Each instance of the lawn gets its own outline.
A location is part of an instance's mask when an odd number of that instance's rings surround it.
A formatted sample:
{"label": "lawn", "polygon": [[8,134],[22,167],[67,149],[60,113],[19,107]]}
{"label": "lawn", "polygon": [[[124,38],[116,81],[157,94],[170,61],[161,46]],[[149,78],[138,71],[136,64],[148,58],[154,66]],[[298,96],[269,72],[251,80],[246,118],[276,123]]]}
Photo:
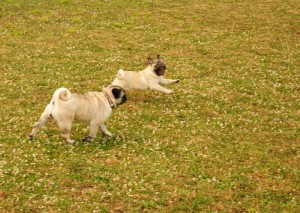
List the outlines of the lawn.
{"label": "lawn", "polygon": [[[299,212],[300,186],[300,2],[296,0],[279,1],[237,0],[216,1],[212,0],[131,0],[39,0],[0,0],[0,212],[260,212]],[[74,123],[71,136],[78,142],[74,145],[66,144],[61,137],[55,122],[50,120],[46,126],[39,131],[33,141],[28,141],[29,133],[56,89],[63,86],[75,92],[99,91],[112,82],[120,68],[127,70],[143,70],[148,56],[155,57],[158,52],[167,64],[166,78],[180,79],[180,83],[166,86],[174,91],[169,95],[154,91],[127,91],[127,102],[116,109],[105,125],[114,135],[110,138],[99,133],[94,142],[84,143],[79,140],[87,134],[86,124]]]}

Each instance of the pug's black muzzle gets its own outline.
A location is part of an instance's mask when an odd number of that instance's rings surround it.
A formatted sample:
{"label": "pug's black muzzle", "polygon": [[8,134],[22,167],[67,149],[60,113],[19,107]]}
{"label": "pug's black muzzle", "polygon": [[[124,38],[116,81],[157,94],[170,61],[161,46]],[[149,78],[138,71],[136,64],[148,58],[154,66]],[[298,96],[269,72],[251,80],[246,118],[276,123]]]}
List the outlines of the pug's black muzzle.
{"label": "pug's black muzzle", "polygon": [[164,74],[166,69],[166,66],[159,66],[155,69],[155,73],[159,76],[165,75]]}

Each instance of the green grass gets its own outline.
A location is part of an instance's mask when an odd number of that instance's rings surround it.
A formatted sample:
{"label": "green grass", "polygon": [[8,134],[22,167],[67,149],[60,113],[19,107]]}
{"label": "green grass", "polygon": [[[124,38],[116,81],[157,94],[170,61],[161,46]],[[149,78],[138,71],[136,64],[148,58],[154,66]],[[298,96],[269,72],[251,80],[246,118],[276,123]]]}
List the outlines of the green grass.
{"label": "green grass", "polygon": [[[298,0],[280,1],[192,1],[118,0],[104,1],[40,0],[1,0],[0,6],[0,212],[11,212],[201,212],[299,212],[299,193],[300,79],[299,59],[300,55],[300,9]],[[117,108],[107,122],[107,127],[115,135],[110,138],[99,133],[97,139],[93,143],[70,145],[66,144],[60,137],[59,131],[53,121],[39,131],[33,143],[28,140],[29,133],[56,89],[63,86],[74,92],[84,92],[98,90],[112,82],[118,69],[143,70],[147,56],[154,56],[158,53],[162,55],[168,67],[166,77],[181,80],[179,84],[167,86],[173,90],[174,94],[168,95],[153,91],[129,91],[127,103]],[[73,124],[72,137],[78,141],[88,132],[84,124]]]}

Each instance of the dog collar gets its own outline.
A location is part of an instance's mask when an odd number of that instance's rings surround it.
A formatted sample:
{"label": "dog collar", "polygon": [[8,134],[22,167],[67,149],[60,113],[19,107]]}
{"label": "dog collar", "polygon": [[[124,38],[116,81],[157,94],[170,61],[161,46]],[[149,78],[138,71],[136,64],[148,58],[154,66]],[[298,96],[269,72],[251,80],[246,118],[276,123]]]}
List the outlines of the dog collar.
{"label": "dog collar", "polygon": [[103,91],[103,93],[105,97],[109,103],[110,106],[113,110],[115,107],[115,106],[112,100],[108,94],[107,92]]}

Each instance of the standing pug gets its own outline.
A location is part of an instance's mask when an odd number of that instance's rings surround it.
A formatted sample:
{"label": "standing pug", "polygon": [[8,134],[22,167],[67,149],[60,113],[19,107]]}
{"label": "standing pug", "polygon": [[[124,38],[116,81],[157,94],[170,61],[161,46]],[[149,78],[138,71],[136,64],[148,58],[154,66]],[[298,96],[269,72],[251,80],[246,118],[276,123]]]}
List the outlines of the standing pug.
{"label": "standing pug", "polygon": [[166,70],[166,66],[164,62],[160,59],[160,55],[157,55],[157,60],[154,60],[150,58],[148,58],[148,64],[150,65],[143,70],[138,72],[134,71],[125,71],[121,69],[119,70],[116,78],[113,82],[112,85],[116,85],[121,87],[126,90],[143,90],[150,89],[160,91],[168,94],[173,92],[172,91],[172,90],[164,88],[160,85],[166,85],[170,84],[177,83],[180,81],[178,80],[166,79],[163,77]]}
{"label": "standing pug", "polygon": [[112,109],[122,104],[126,101],[126,95],[124,90],[120,87],[111,85],[103,89],[103,92],[89,92],[84,94],[80,94],[72,93],[66,88],[61,88],[55,91],[52,98],[50,102],[46,107],[39,120],[35,125],[30,135],[30,140],[33,140],[34,137],[39,128],[45,125],[48,118],[52,117],[56,122],[61,131],[61,135],[66,141],[70,143],[74,143],[75,141],[70,139],[70,133],[73,120],[83,121],[89,125],[89,135],[82,139],[84,141],[88,141],[96,137],[99,125],[105,135],[111,136],[112,135],[105,127],[104,123],[109,117],[111,115]]}

